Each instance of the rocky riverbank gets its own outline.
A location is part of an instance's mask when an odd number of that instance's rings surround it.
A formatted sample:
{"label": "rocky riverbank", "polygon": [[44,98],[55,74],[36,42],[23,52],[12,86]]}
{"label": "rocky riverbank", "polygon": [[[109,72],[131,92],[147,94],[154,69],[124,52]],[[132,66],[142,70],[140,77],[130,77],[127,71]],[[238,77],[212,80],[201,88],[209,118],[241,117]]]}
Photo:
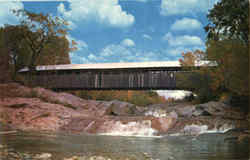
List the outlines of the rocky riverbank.
{"label": "rocky riverbank", "polygon": [[224,104],[219,102],[211,102],[204,104],[195,105],[187,104],[162,104],[143,107],[124,102],[114,100],[109,102],[105,101],[99,101],[85,100],[67,93],[59,93],[41,88],[28,88],[15,83],[9,84],[0,84],[0,91],[5,94],[0,99],[0,122],[7,124],[13,129],[43,131],[61,131],[75,133],[104,134],[111,135],[134,136],[157,136],[185,134],[194,135],[210,132],[225,132],[231,129],[238,130],[249,130],[249,123],[246,119],[246,116],[236,108]]}
{"label": "rocky riverbank", "polygon": [[[0,144],[0,160],[53,160],[57,159],[56,156],[50,153],[32,153],[16,151],[16,150],[7,146],[3,145]],[[142,153],[140,158],[138,155],[125,156],[117,155],[118,154],[112,155],[111,153],[101,154],[90,154],[90,153],[86,155],[77,155],[70,157],[66,157],[59,160],[137,160],[139,157],[139,159],[150,160],[154,160],[150,155],[146,153]]]}

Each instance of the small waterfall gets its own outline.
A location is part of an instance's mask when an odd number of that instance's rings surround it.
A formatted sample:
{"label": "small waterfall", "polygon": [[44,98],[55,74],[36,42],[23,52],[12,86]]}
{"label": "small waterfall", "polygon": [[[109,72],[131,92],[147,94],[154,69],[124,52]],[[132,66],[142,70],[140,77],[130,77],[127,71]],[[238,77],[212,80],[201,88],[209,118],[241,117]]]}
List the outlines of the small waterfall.
{"label": "small waterfall", "polygon": [[197,135],[207,133],[224,133],[234,128],[235,128],[233,124],[224,124],[221,126],[220,127],[216,126],[216,127],[212,129],[207,129],[210,128],[206,125],[199,125],[194,124],[190,125],[186,125],[183,130],[184,135],[185,134],[192,135]]}
{"label": "small waterfall", "polygon": [[160,137],[158,136],[154,136],[158,133],[157,132],[156,130],[152,128],[150,120],[145,120],[141,121],[137,121],[139,122],[133,121],[135,122],[129,122],[125,124],[124,124],[119,121],[115,122],[111,129],[106,133],[102,133],[99,135],[105,135],[122,136],[129,136],[146,137]]}

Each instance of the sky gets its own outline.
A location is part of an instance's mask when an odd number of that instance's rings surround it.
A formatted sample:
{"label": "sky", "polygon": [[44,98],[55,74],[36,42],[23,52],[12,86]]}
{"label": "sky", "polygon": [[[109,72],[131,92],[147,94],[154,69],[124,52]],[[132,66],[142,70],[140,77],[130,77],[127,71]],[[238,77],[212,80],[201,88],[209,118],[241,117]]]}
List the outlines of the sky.
{"label": "sky", "polygon": [[[70,25],[68,26],[70,30],[67,37],[69,41],[73,40],[77,42],[77,51],[70,53],[71,63],[77,64],[100,63],[123,62],[137,62],[160,61],[175,61],[181,58],[181,53],[198,49],[205,51],[206,34],[204,28],[209,22],[206,16],[209,11],[218,0],[68,0],[62,1],[58,0],[54,1],[46,0],[47,1],[15,0],[0,0],[0,26],[7,24],[18,24],[18,20],[16,16],[12,14],[11,9],[24,9],[38,13],[48,13],[54,16],[58,16],[64,18]],[[159,94],[167,97],[170,95],[175,98],[182,98],[185,94],[181,91],[172,91],[171,94],[167,91],[159,91]]]}
{"label": "sky", "polygon": [[205,50],[206,34],[203,27],[209,23],[206,16],[209,10],[217,0],[93,0],[41,1],[0,0],[0,26],[7,24],[18,24],[18,18],[11,13],[11,9],[24,9],[38,13],[48,13],[54,16],[62,17],[69,22],[69,29],[68,40],[73,40],[77,42],[77,51],[70,53],[71,62],[79,64],[94,63],[121,62],[136,62],[159,61],[171,61],[178,60],[181,56],[181,52],[193,51],[197,49]]}

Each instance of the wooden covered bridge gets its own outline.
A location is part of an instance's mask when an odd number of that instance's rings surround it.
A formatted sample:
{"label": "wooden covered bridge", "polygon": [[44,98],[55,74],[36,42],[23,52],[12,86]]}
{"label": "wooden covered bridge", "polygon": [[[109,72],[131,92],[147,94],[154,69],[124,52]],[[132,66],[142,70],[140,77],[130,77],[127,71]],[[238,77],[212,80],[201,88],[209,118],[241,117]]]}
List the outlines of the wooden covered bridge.
{"label": "wooden covered bridge", "polygon": [[[29,82],[34,85],[52,89],[71,90],[115,90],[113,89],[122,90],[122,89],[129,90],[136,90],[159,89],[169,89],[167,90],[186,89],[177,85],[178,79],[176,75],[178,73],[188,73],[188,71],[183,69],[183,68],[178,61],[166,61],[164,62],[151,62],[129,63],[117,63],[83,64],[52,65],[48,66],[37,66],[35,74],[30,77]],[[28,74],[29,70],[25,68],[19,71],[19,72],[23,74]]]}

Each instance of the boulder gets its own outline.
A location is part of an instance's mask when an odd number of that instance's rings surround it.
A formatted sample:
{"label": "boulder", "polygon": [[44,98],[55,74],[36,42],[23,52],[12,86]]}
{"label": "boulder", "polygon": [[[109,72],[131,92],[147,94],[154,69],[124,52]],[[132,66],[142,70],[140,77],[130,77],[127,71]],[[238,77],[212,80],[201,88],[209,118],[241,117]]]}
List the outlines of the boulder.
{"label": "boulder", "polygon": [[234,108],[221,102],[216,102],[212,101],[207,103],[197,105],[196,107],[196,111],[199,110],[203,114],[215,116],[220,116],[225,118],[234,119],[245,119],[245,115],[241,112],[240,112]]}
{"label": "boulder", "polygon": [[166,117],[167,115],[167,114],[166,110],[163,109],[159,107],[154,107],[156,108],[148,108],[144,113],[145,116],[162,117]]}
{"label": "boulder", "polygon": [[208,126],[206,125],[197,125],[191,124],[193,125],[187,125],[185,126],[183,132],[185,133],[183,134],[192,135],[198,135],[204,133],[208,131]]}
{"label": "boulder", "polygon": [[31,97],[31,91],[32,89],[21,85],[17,83],[8,83],[6,84],[0,84],[0,96],[5,97]]}
{"label": "boulder", "polygon": [[132,107],[131,109],[133,113],[133,115],[137,116],[141,116],[145,114],[143,113],[148,109],[146,107],[136,106]]}
{"label": "boulder", "polygon": [[80,98],[71,94],[65,93],[57,93],[50,90],[44,89],[45,88],[36,87],[38,88],[34,88],[32,91],[35,97],[37,97],[47,102],[59,104],[65,105],[74,109],[81,108],[87,109],[88,107],[87,101]]}
{"label": "boulder", "polygon": [[96,115],[100,116],[111,115],[112,113],[112,102],[108,102],[105,101],[101,102],[98,104],[97,105],[97,110],[95,111]]}
{"label": "boulder", "polygon": [[169,116],[163,117],[153,118],[152,121],[152,128],[156,129],[159,133],[165,133],[171,128],[174,126],[177,120],[178,116],[176,112],[172,112],[167,115]]}
{"label": "boulder", "polygon": [[136,106],[134,105],[126,102],[122,102],[117,100],[113,100],[112,102],[111,100],[112,108],[112,114],[118,116],[128,116],[133,114],[133,110],[132,108]]}
{"label": "boulder", "polygon": [[76,117],[85,115],[89,115],[91,113],[75,111],[71,108],[58,104],[53,104],[44,102],[37,98],[7,98],[3,101],[0,101],[0,115],[5,115],[1,117],[2,121],[10,125],[15,128],[18,128],[22,130],[41,130],[56,131],[63,125],[67,124],[72,117]]}
{"label": "boulder", "polygon": [[192,113],[190,113],[194,116],[211,116],[212,114],[200,107],[195,107]]}
{"label": "boulder", "polygon": [[177,114],[181,117],[191,117],[192,116],[194,111],[195,111],[195,106],[191,105],[193,106],[188,106],[182,107],[180,106],[177,108],[176,109]]}

